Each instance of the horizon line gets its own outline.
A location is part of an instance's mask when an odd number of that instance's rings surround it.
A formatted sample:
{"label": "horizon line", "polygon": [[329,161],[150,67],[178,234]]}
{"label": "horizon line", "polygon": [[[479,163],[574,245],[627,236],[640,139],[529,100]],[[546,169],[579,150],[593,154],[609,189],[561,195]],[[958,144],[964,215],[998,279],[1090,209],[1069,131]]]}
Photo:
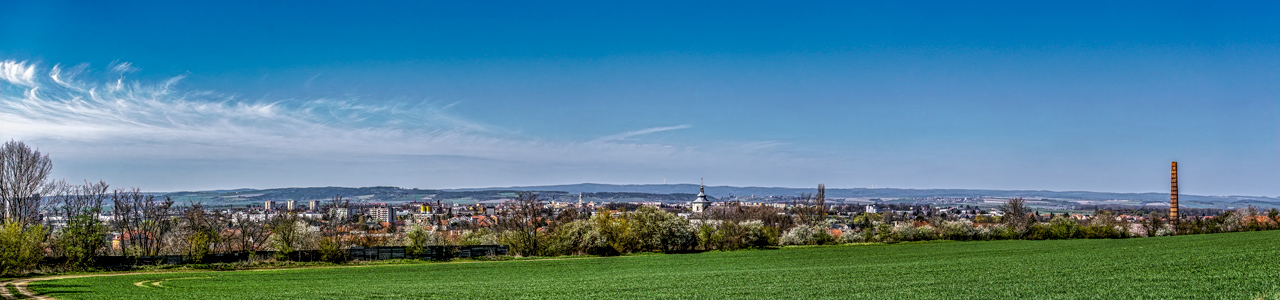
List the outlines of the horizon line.
{"label": "horizon line", "polygon": [[[506,189],[515,190],[522,188],[533,188],[555,186],[588,185],[633,186],[650,186],[699,185],[695,183],[665,183],[622,184],[583,182],[581,183],[514,186],[468,187],[460,188],[429,188],[383,185],[354,187],[350,186],[304,186],[257,188],[250,187],[232,188],[219,188],[199,190],[159,191],[149,191],[145,193],[160,193],[167,194],[189,192],[229,191],[238,190],[262,190],[285,189],[322,188],[367,188],[386,187],[402,189],[434,190],[447,191],[486,190]],[[979,191],[1030,192],[1041,192],[1064,193],[1079,192],[1117,194],[1165,194],[1169,192],[1122,192],[1079,190],[1012,189],[966,188],[912,188],[890,187],[833,187],[827,186],[826,189],[847,190],[863,189],[868,190],[956,190]],[[816,187],[755,186],[715,185],[707,185],[708,188],[720,187],[739,188],[765,188],[788,189],[816,189]],[[1179,195],[1213,197],[1244,197],[1273,198],[1280,199],[1280,196],[1250,195],[1206,195],[1181,193]]]}

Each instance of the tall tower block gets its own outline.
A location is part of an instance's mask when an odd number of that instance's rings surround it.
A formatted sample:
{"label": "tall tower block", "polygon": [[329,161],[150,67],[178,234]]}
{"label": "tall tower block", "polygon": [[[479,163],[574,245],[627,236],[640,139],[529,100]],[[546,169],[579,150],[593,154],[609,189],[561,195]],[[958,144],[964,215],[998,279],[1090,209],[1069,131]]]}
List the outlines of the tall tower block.
{"label": "tall tower block", "polygon": [[1171,182],[1170,199],[1169,220],[1171,224],[1177,223],[1179,219],[1179,214],[1178,210],[1179,208],[1178,199],[1179,195],[1178,184],[1178,166],[1175,160],[1171,165]]}

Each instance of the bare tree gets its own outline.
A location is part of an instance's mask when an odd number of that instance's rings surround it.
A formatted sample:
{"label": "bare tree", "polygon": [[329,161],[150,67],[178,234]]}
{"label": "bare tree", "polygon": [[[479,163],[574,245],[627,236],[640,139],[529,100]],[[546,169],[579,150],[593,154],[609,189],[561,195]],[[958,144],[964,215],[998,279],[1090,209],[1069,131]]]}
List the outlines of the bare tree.
{"label": "bare tree", "polygon": [[230,232],[230,247],[235,251],[252,253],[261,249],[269,238],[269,231],[266,230],[266,224],[265,220],[258,220],[246,212],[238,212],[232,214],[229,226]]}
{"label": "bare tree", "polygon": [[199,262],[203,261],[204,257],[212,252],[215,247],[221,243],[221,236],[218,232],[221,224],[220,215],[207,212],[199,201],[188,206],[181,208],[182,218],[179,230],[179,233],[182,238],[182,253],[193,261]]}
{"label": "bare tree", "polygon": [[561,211],[556,217],[552,225],[557,226],[571,222],[582,218],[587,214],[580,213],[577,208],[566,208]]}
{"label": "bare tree", "polygon": [[803,194],[793,202],[793,211],[800,224],[812,226],[817,225],[825,220],[828,208],[825,202],[825,184],[819,184],[817,195]]}
{"label": "bare tree", "polygon": [[84,185],[72,185],[60,180],[53,184],[53,193],[49,200],[50,210],[62,218],[65,224],[57,233],[53,249],[67,259],[67,266],[73,268],[81,268],[92,264],[97,254],[105,248],[107,242],[102,238],[108,229],[99,221],[98,214],[102,212],[103,202],[109,197],[108,190],[109,186],[104,182],[91,183],[86,181]]}
{"label": "bare tree", "polygon": [[321,254],[321,259],[325,261],[335,262],[339,262],[347,259],[346,249],[351,241],[348,234],[350,228],[347,228],[349,216],[349,200],[347,200],[340,195],[335,195],[330,201],[327,212],[321,217],[320,224],[320,237],[317,247]]}
{"label": "bare tree", "polygon": [[350,217],[350,205],[349,200],[347,200],[340,195],[335,195],[329,202],[328,209],[322,218],[324,229],[333,229],[345,225]]}
{"label": "bare tree", "polygon": [[1151,211],[1140,223],[1147,237],[1152,237],[1156,236],[1157,232],[1162,228],[1163,224],[1162,220],[1165,216],[1159,212]]}
{"label": "bare tree", "polygon": [[505,217],[499,223],[499,228],[503,230],[503,235],[516,253],[523,256],[532,256],[542,254],[541,248],[546,246],[539,244],[538,228],[546,226],[551,214],[549,210],[542,202],[537,194],[529,192],[522,192],[514,199],[509,201],[505,204],[509,210]]}
{"label": "bare tree", "polygon": [[49,206],[48,210],[68,220],[80,215],[92,215],[96,220],[97,214],[102,212],[103,204],[110,196],[108,184],[102,181],[92,182],[85,181],[85,185],[74,185],[61,180],[52,183],[50,188],[51,194],[45,205]]}
{"label": "bare tree", "polygon": [[291,260],[296,258],[294,254],[305,247],[304,244],[307,238],[306,225],[296,213],[291,212],[275,214],[267,221],[271,235],[271,247],[277,251],[277,259],[286,260]]}
{"label": "bare tree", "polygon": [[165,241],[177,224],[171,216],[171,211],[174,202],[168,197],[161,198],[143,193],[137,187],[130,190],[116,190],[111,196],[113,205],[112,218],[112,226],[122,234],[120,247],[124,254],[128,255],[145,256],[159,255],[166,245]]}
{"label": "bare tree", "polygon": [[3,222],[18,222],[25,225],[29,225],[37,223],[38,212],[41,207],[41,194],[50,191],[50,185],[45,183],[52,168],[52,163],[47,154],[43,154],[36,149],[31,148],[22,142],[12,140],[0,146],[0,201],[3,205]]}
{"label": "bare tree", "polygon": [[997,208],[1004,214],[1001,220],[1017,233],[1020,234],[1024,233],[1032,221],[1031,216],[1031,211],[1025,204],[1025,200],[1019,196],[1008,200]]}

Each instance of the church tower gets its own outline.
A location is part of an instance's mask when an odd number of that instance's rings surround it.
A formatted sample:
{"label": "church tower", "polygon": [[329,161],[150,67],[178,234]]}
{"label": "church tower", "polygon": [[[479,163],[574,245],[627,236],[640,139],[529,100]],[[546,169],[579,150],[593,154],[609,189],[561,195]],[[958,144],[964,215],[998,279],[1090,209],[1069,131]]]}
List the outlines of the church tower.
{"label": "church tower", "polygon": [[697,213],[701,213],[705,211],[710,206],[712,202],[707,199],[707,195],[705,193],[705,185],[700,181],[700,186],[699,193],[696,200],[692,202],[692,212]]}

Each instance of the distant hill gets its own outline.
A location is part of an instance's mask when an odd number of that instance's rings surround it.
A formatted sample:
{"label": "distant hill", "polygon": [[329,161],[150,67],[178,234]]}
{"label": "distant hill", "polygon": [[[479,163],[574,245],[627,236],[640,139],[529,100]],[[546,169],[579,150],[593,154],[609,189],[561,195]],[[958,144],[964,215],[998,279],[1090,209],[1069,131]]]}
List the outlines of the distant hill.
{"label": "distant hill", "polygon": [[[546,199],[565,202],[576,201],[579,193],[583,193],[584,201],[602,202],[645,201],[679,202],[692,200],[698,189],[698,184],[649,184],[627,185],[584,183],[567,185],[525,186],[435,190],[407,189],[396,187],[319,187],[264,189],[241,189],[166,193],[180,202],[202,202],[212,205],[260,205],[262,201],[309,200],[327,200],[338,194],[356,203],[398,203],[416,201],[443,201],[463,203],[509,199],[521,191],[536,191]],[[830,198],[880,198],[885,200],[904,199],[921,199],[937,197],[994,197],[998,198],[1017,197],[1066,201],[1095,201],[1103,203],[1138,205],[1168,202],[1167,193],[1118,193],[1075,191],[944,189],[848,188],[828,188],[825,194]],[[1248,205],[1264,207],[1280,207],[1280,198],[1259,196],[1209,196],[1184,194],[1179,196],[1182,204],[1194,207],[1242,207]],[[714,198],[732,196],[779,197],[794,197],[806,193],[815,193],[817,188],[707,186],[706,192]]]}

